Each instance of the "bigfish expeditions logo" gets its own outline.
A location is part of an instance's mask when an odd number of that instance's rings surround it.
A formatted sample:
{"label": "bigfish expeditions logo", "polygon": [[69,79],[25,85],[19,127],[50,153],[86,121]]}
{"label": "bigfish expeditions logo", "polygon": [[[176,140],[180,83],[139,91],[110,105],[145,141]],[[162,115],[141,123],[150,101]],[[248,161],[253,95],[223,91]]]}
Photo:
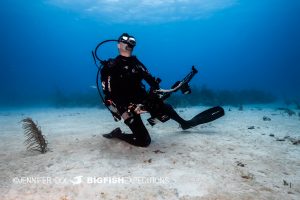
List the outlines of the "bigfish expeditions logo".
{"label": "bigfish expeditions logo", "polygon": [[14,177],[11,181],[15,184],[69,184],[75,185],[84,184],[131,184],[135,183],[140,184],[166,184],[170,182],[170,179],[167,177],[140,177],[142,176],[136,177],[118,177],[114,176],[108,177],[110,176],[104,177],[85,177],[81,175],[70,178],[60,177]]}
{"label": "bigfish expeditions logo", "polygon": [[84,176],[77,176],[75,177],[71,180],[70,181],[73,185],[77,185],[82,183],[82,177]]}

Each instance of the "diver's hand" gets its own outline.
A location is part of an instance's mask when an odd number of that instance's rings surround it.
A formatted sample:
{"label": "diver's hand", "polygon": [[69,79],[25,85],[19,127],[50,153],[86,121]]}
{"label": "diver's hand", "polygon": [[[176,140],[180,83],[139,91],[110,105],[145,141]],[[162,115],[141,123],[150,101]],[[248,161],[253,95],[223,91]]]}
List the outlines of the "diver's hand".
{"label": "diver's hand", "polygon": [[159,94],[161,89],[159,86],[155,88],[150,88],[149,93],[150,94]]}
{"label": "diver's hand", "polygon": [[128,107],[128,112],[134,112],[134,113],[139,115],[140,114],[146,113],[147,112],[144,107],[144,105],[140,104],[133,104],[131,103]]}
{"label": "diver's hand", "polygon": [[156,78],[154,82],[150,85],[150,92],[152,93],[156,93],[156,91],[160,89],[160,85],[161,79],[160,78]]}

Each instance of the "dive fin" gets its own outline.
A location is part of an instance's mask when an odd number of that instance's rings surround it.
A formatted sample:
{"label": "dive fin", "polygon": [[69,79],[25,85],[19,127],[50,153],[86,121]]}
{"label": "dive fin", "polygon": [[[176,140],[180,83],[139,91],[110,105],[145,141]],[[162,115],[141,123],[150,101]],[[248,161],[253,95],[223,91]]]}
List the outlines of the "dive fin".
{"label": "dive fin", "polygon": [[114,130],[107,134],[103,134],[102,136],[109,139],[114,138],[115,138],[121,134],[122,134],[122,132],[120,128],[119,127],[115,129]]}
{"label": "dive fin", "polygon": [[196,126],[202,124],[210,122],[215,120],[223,116],[224,116],[225,113],[223,108],[219,106],[217,106],[212,108],[211,108],[204,111],[198,114],[190,120],[187,121],[187,123],[181,125],[182,129],[185,130]]}

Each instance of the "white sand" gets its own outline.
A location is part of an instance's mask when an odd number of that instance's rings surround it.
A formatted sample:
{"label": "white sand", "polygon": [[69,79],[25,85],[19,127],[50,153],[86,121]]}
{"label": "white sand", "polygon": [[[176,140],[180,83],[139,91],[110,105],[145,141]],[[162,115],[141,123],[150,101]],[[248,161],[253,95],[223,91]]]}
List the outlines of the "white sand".
{"label": "white sand", "polygon": [[[152,137],[152,144],[147,148],[138,148],[117,140],[110,140],[103,138],[102,134],[106,133],[119,126],[124,130],[130,131],[121,123],[115,123],[107,111],[94,108],[87,109],[81,108],[59,109],[4,110],[0,111],[0,199],[31,199],[71,200],[80,199],[137,199],[260,199],[300,199],[300,145],[293,145],[289,139],[280,142],[275,139],[287,136],[300,139],[300,118],[298,114],[290,117],[279,110],[268,108],[259,109],[255,106],[250,106],[239,112],[237,108],[226,108],[226,116],[212,123],[199,126],[188,131],[181,131],[173,120],[153,127],[146,125]],[[19,121],[26,117],[30,117],[40,125],[44,134],[48,140],[50,151],[45,154],[27,151],[23,143],[25,139],[21,125]],[[188,119],[205,107],[187,109],[178,109],[181,115]],[[271,117],[271,121],[263,121],[263,116]],[[30,182],[30,178],[40,183]],[[82,182],[76,185],[76,179]],[[254,129],[247,128],[254,125]],[[275,137],[268,136],[273,133]],[[98,181],[91,182],[93,178]],[[145,119],[149,116],[144,115]]]}

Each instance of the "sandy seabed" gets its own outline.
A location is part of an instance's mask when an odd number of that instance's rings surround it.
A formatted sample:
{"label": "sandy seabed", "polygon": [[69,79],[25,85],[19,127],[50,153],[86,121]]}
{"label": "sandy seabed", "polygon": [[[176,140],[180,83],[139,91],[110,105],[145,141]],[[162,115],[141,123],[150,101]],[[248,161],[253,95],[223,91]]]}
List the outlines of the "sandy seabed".
{"label": "sandy seabed", "polygon": [[[298,110],[295,115],[290,116],[282,110],[277,110],[275,105],[245,106],[242,112],[234,107],[225,107],[226,115],[216,121],[193,128],[187,131],[182,131],[174,121],[158,124],[153,127],[146,125],[152,137],[152,144],[147,148],[135,147],[116,139],[110,140],[102,137],[102,134],[110,132],[114,128],[118,127],[127,132],[130,130],[121,122],[115,123],[108,111],[95,108],[37,108],[0,111],[0,200],[21,199],[36,200],[47,199],[51,200],[134,199],[138,200],[147,199],[179,199],[183,200],[192,199],[230,199],[300,199],[300,144],[293,144],[295,140],[300,139],[300,115]],[[49,152],[42,154],[26,150],[24,132],[20,121],[26,117],[30,117],[39,124],[48,142]],[[208,107],[194,107],[189,109],[183,108],[176,109],[184,118],[190,118]],[[146,113],[143,117],[145,124],[148,116]],[[262,117],[268,117],[272,121],[265,121]]]}

